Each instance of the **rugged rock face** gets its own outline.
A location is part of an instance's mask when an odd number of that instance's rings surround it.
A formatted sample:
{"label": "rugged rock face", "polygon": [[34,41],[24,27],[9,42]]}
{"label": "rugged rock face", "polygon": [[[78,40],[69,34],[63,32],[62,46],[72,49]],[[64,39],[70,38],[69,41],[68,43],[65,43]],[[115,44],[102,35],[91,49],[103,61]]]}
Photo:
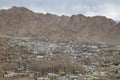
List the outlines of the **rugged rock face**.
{"label": "rugged rock face", "polygon": [[[10,34],[15,34],[20,37],[31,35],[33,37],[38,37],[43,40],[55,41],[56,40],[62,40],[79,41],[95,42],[100,43],[107,43],[114,44],[114,42],[117,39],[117,44],[118,42],[119,44],[120,40],[119,38],[113,38],[119,36],[120,31],[119,33],[118,28],[116,33],[116,27],[117,23],[111,19],[109,19],[103,16],[101,16],[87,17],[81,14],[75,15],[70,16],[72,17],[66,16],[59,16],[52,14],[49,13],[45,14],[39,13],[35,13],[23,7],[15,7],[15,6],[7,10],[1,10],[0,13],[0,31],[1,33]],[[117,36],[114,34],[118,34]]]}
{"label": "rugged rock face", "polygon": [[116,44],[116,45],[120,44],[120,23],[117,24],[112,28],[111,29],[108,33],[108,35],[107,33],[105,37],[108,39],[106,39],[108,43]]}

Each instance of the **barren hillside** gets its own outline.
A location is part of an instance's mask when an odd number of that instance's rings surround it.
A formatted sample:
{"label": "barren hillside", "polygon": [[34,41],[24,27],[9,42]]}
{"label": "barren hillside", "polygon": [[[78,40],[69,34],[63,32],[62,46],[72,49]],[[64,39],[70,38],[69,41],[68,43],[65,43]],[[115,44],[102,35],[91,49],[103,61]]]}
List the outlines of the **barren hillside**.
{"label": "barren hillside", "polygon": [[[6,34],[13,35],[19,37],[36,37],[41,39],[42,40],[46,40],[53,41],[60,40],[81,41],[93,42],[102,43],[119,44],[120,42],[119,38],[119,33],[120,33],[116,27],[117,23],[111,19],[109,19],[103,16],[101,16],[87,17],[81,14],[75,15],[70,16],[72,17],[66,16],[59,16],[52,14],[49,13],[45,14],[39,13],[35,13],[23,7],[15,7],[15,6],[7,10],[0,10],[0,32]],[[118,34],[117,36],[115,35]],[[118,42],[113,42],[116,41]]]}

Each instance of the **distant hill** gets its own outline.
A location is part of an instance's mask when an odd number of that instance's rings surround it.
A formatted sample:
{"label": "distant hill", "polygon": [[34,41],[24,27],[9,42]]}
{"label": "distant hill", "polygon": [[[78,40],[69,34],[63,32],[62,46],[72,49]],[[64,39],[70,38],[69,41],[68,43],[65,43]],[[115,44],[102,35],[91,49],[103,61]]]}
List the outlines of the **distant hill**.
{"label": "distant hill", "polygon": [[[7,10],[0,10],[0,32],[6,34],[13,35],[19,37],[24,37],[28,36],[40,38],[42,40],[54,41],[59,40],[63,41],[66,40],[71,41],[75,41],[80,42],[78,41],[91,42],[103,43],[116,44],[120,44],[120,38],[119,40],[120,35],[120,26],[116,22],[111,19],[101,16],[87,17],[81,14],[69,16],[56,16],[58,15],[48,13],[46,14],[32,12],[32,11],[27,9],[23,7],[19,7],[13,6],[13,7]],[[117,27],[118,25],[119,27]]]}

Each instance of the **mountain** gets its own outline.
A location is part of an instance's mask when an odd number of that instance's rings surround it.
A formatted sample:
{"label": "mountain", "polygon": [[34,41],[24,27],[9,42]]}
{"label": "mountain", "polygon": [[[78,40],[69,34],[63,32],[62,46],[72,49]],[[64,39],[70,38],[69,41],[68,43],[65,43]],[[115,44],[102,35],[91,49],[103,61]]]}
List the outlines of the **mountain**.
{"label": "mountain", "polygon": [[119,44],[120,40],[119,38],[115,38],[117,33],[119,37],[119,29],[116,29],[117,23],[111,19],[107,18],[104,16],[100,16],[88,17],[81,14],[69,16],[61,15],[63,16],[58,16],[54,14],[46,13],[48,14],[36,13],[28,9],[23,7],[19,7],[13,6],[13,7],[7,10],[0,10],[0,30],[1,34],[13,35],[19,37],[23,37],[28,36],[40,38],[42,40],[54,41],[58,40],[65,41],[63,40],[75,41],[80,42],[78,41],[90,42],[103,43],[116,44],[116,43],[113,42],[117,40],[117,45],[118,43]]}
{"label": "mountain", "polygon": [[120,23],[117,24],[112,28],[111,29],[108,33],[108,35],[107,33],[105,37],[108,39],[106,39],[108,43],[116,44],[120,44]]}

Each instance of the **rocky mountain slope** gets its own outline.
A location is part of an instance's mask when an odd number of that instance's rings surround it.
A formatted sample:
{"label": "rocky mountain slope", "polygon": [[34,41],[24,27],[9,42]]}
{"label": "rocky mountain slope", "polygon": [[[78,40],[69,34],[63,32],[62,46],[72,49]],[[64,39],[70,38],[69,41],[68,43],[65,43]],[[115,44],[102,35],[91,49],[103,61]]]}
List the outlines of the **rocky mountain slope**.
{"label": "rocky mountain slope", "polygon": [[[105,43],[116,44],[120,44],[119,34],[120,32],[118,27],[115,27],[119,25],[114,21],[103,16],[101,16],[87,17],[81,14],[69,16],[59,16],[52,14],[49,13],[45,14],[39,13],[35,13],[23,7],[15,7],[15,6],[7,10],[0,10],[0,33],[4,34],[15,35],[13,36],[23,37],[28,36],[40,38],[41,40],[45,40],[54,41],[59,40],[64,41],[62,40],[79,41],[85,41],[90,42]],[[117,33],[117,37],[116,35]]]}

